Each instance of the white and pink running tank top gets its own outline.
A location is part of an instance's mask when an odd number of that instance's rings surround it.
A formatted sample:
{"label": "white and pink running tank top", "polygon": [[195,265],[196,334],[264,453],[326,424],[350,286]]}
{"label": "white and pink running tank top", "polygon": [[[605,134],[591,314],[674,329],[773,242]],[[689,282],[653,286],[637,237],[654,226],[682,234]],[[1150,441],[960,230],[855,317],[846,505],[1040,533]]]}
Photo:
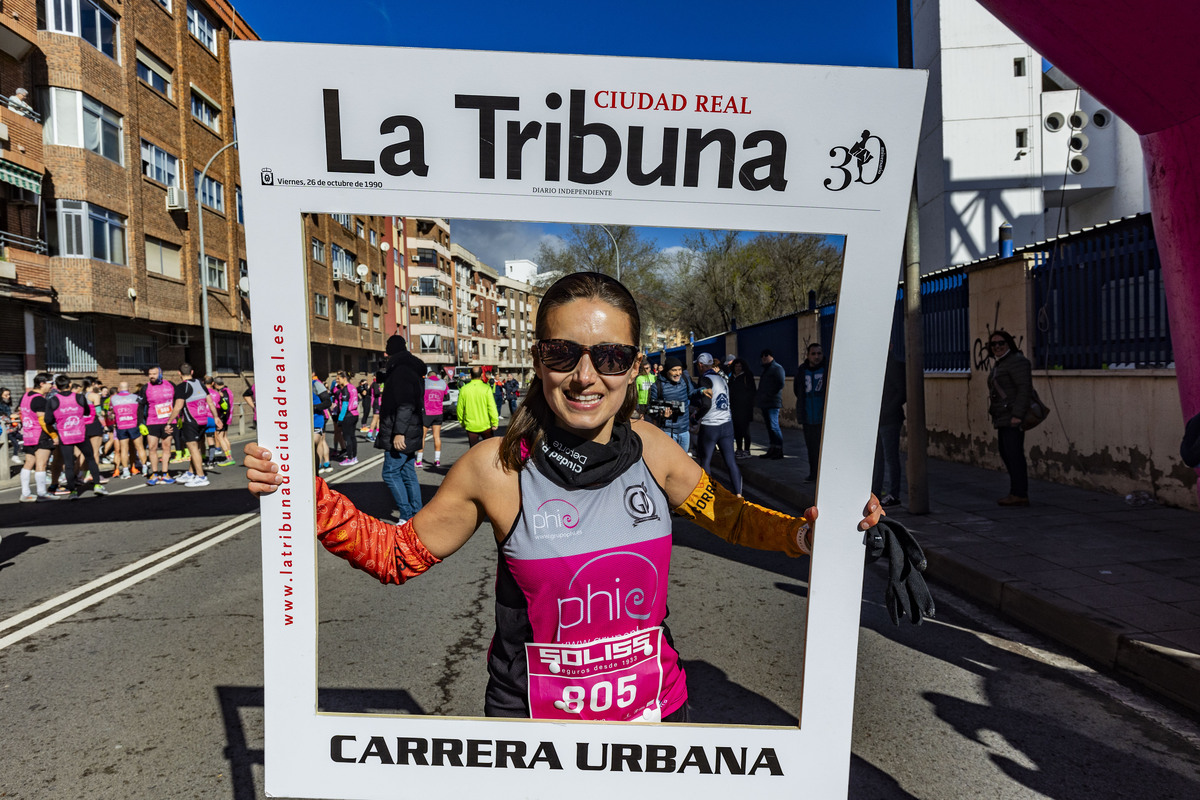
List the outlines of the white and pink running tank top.
{"label": "white and pink running tank top", "polygon": [[120,392],[111,398],[110,403],[115,419],[117,430],[129,430],[138,426],[138,413],[140,400],[137,396],[127,392]]}
{"label": "white and pink running tank top", "polygon": [[448,391],[448,383],[439,377],[426,377],[424,381],[424,414],[430,416],[439,416],[443,413],[444,399]]}
{"label": "white and pink running tank top", "polygon": [[185,401],[184,409],[187,416],[198,425],[202,426],[206,425],[209,417],[208,401],[208,393],[203,383],[193,377],[184,384],[190,388],[190,393]]}
{"label": "white and pink running tank top", "polygon": [[569,490],[561,488],[538,471],[531,460],[520,475],[522,511],[511,533],[500,546],[501,559],[497,584],[497,630],[489,656],[489,713],[516,715],[516,693],[524,693],[528,715],[534,718],[624,721],[658,721],[682,707],[687,698],[685,674],[664,624],[672,539],[668,500],[641,459],[605,487]]}

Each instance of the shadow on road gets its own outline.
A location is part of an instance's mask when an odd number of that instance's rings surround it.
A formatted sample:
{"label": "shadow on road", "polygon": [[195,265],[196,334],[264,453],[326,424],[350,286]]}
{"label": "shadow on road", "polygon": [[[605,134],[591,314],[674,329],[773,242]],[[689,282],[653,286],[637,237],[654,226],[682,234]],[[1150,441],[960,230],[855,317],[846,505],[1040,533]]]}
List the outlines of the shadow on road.
{"label": "shadow on road", "polygon": [[[252,769],[255,765],[264,766],[264,748],[251,746],[248,729],[256,739],[261,733],[263,726],[262,714],[264,693],[262,687],[230,686],[217,686],[216,690],[226,734],[225,756],[228,760],[233,800],[257,800]],[[318,707],[321,712],[333,713],[366,714],[371,713],[424,715],[425,711],[405,690],[353,689],[318,689]]]}
{"label": "shadow on road", "polygon": [[20,531],[3,537],[0,541],[0,571],[12,565],[11,560],[32,548],[47,543],[47,539],[36,536],[30,536],[28,531]]}
{"label": "shadow on road", "polygon": [[212,487],[193,489],[180,486],[146,487],[134,493],[103,497],[89,493],[77,500],[61,499],[52,503],[20,504],[7,513],[6,525],[17,527],[73,526],[148,519],[163,520],[225,517],[258,510],[258,502],[243,488],[220,489]]}

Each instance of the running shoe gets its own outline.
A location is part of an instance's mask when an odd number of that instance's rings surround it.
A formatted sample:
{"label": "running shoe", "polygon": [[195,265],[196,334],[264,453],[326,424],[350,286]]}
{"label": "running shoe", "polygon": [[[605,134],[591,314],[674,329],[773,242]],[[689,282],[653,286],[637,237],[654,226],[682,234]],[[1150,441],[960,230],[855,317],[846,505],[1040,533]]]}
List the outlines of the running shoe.
{"label": "running shoe", "polygon": [[194,476],[191,480],[187,481],[184,485],[190,488],[209,486],[210,483],[206,476]]}
{"label": "running shoe", "polygon": [[332,472],[333,470],[332,464],[329,462],[325,462],[320,465],[319,470],[320,473],[325,473]]}
{"label": "running shoe", "polygon": [[196,477],[194,473],[190,469],[181,475],[177,480],[177,482],[186,483]]}
{"label": "running shoe", "polygon": [[351,466],[358,463],[358,458],[347,458],[339,462],[341,466]]}
{"label": "running shoe", "polygon": [[36,502],[37,498],[36,495],[20,495],[20,502]]}
{"label": "running shoe", "polygon": [[435,460],[434,465],[436,467],[440,467],[440,460]]}
{"label": "running shoe", "polygon": [[105,496],[109,494],[109,491],[104,486],[96,483],[93,487],[93,494],[100,496]]}
{"label": "running shoe", "polygon": [[49,502],[54,501],[58,498],[50,494],[37,495],[36,500],[38,502]]}
{"label": "running shoe", "polygon": [[82,495],[81,490],[76,490],[73,492],[68,493],[68,499],[73,501],[74,500],[78,500]]}
{"label": "running shoe", "polygon": [[124,468],[119,476],[114,473],[114,477],[118,477],[123,480],[130,479],[132,477],[129,468]]}
{"label": "running shoe", "polygon": [[11,460],[13,464],[23,464],[24,460],[23,456],[19,455],[12,455]]}
{"label": "running shoe", "polygon": [[170,474],[164,474],[159,477],[158,482],[165,484],[172,484],[176,483],[176,479],[170,476]]}
{"label": "running shoe", "polygon": [[171,463],[181,463],[186,461],[190,458],[187,453],[181,451],[177,451],[171,459]]}
{"label": "running shoe", "polygon": [[152,486],[156,485],[160,482],[158,477],[152,473],[147,479],[146,484]]}
{"label": "running shoe", "polygon": [[231,458],[227,458],[226,460],[219,462],[218,467],[225,467],[232,466],[236,465],[236,461]]}
{"label": "running shoe", "polygon": [[424,468],[424,463],[422,460],[419,460],[415,461],[414,466],[416,469],[420,469]]}
{"label": "running shoe", "polygon": [[60,497],[67,496],[71,494],[69,490],[64,487],[59,487],[55,488],[53,494]]}

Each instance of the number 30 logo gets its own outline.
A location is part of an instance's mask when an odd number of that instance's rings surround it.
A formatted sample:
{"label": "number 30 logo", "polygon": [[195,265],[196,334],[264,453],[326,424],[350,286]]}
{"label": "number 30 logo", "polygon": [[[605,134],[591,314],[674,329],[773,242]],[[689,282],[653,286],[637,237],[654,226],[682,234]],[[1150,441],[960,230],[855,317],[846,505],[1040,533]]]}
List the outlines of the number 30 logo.
{"label": "number 30 logo", "polygon": [[[837,146],[829,150],[830,157],[842,159],[840,164],[831,165],[830,169],[840,172],[841,183],[835,187],[835,178],[826,178],[822,184],[830,191],[842,191],[854,182],[871,185],[877,182],[885,170],[887,157],[886,146],[881,138],[871,134],[869,130],[864,129],[858,142],[849,147]],[[864,178],[864,167],[873,162],[875,166],[875,173]]]}

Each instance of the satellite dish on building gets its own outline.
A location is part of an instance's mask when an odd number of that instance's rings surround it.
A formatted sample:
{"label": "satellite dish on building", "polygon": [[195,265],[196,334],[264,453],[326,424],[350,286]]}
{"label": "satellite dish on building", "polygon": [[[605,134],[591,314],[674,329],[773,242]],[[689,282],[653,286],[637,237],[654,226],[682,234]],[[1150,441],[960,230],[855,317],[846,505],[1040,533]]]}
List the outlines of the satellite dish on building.
{"label": "satellite dish on building", "polygon": [[357,265],[356,270],[357,275],[361,278],[365,278],[369,273],[369,267],[365,263],[361,263]]}
{"label": "satellite dish on building", "polygon": [[239,280],[238,285],[241,292],[248,294],[249,292],[249,284],[248,277],[243,276]]}

